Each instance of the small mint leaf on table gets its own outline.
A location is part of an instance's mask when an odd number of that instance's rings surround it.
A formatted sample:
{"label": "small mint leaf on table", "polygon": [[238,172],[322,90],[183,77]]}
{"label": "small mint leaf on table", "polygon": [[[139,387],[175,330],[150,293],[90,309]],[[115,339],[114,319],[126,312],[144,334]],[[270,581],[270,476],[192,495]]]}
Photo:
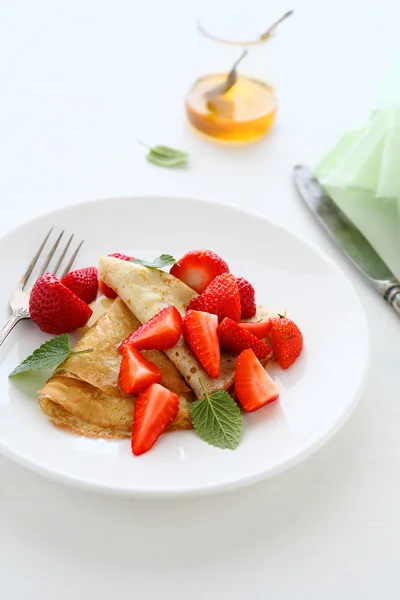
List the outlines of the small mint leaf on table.
{"label": "small mint leaf on table", "polygon": [[74,355],[88,353],[93,351],[93,349],[89,349],[76,352],[72,351],[70,347],[70,337],[68,334],[64,334],[51,339],[44,343],[29,356],[8,375],[11,377],[24,372],[39,371],[58,367],[70,355]]}
{"label": "small mint leaf on table", "polygon": [[189,154],[185,152],[163,145],[159,145],[152,147],[140,141],[138,141],[149,149],[149,153],[146,156],[147,161],[162,167],[172,168],[185,165],[189,158]]}
{"label": "small mint leaf on table", "polygon": [[130,261],[136,264],[150,268],[160,269],[164,267],[173,265],[177,262],[175,258],[168,254],[163,254],[152,261],[148,261],[134,258]]}
{"label": "small mint leaf on table", "polygon": [[199,379],[205,395],[203,399],[193,402],[190,406],[190,412],[193,426],[199,437],[211,445],[215,446],[222,449],[229,449],[234,450],[238,445],[240,440],[242,425],[242,416],[238,406],[230,395],[225,391],[218,391],[209,395],[205,387],[202,379]]}

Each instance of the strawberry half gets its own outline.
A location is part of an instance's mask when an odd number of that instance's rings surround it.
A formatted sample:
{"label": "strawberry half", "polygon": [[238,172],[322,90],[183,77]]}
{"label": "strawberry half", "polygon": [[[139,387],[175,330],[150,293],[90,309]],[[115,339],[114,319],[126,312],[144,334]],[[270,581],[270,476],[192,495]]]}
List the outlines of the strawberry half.
{"label": "strawberry half", "polygon": [[177,343],[182,333],[182,318],[178,310],[174,306],[170,306],[163,309],[151,319],[140,327],[126,338],[119,347],[120,353],[127,344],[131,345],[140,350],[145,349],[152,350],[150,349],[165,350],[174,347]]}
{"label": "strawberry half", "polygon": [[238,355],[244,350],[251,348],[259,359],[263,359],[272,357],[272,348],[268,345],[250,333],[239,324],[228,318],[225,318],[219,326],[217,332],[221,348],[234,355]]}
{"label": "strawberry half", "polygon": [[256,337],[260,339],[264,338],[268,335],[270,331],[272,326],[271,319],[265,322],[242,322],[237,324]]}
{"label": "strawberry half", "polygon": [[256,313],[255,292],[253,286],[245,279],[240,277],[235,279],[239,290],[241,305],[241,319],[248,319],[254,317]]}
{"label": "strawberry half", "polygon": [[144,391],[139,395],[135,402],[134,409],[134,418],[132,438],[132,451],[134,455],[138,456],[150,450],[160,436],[177,415],[179,407],[179,399],[178,395],[159,384],[152,384]]}
{"label": "strawberry half", "polygon": [[200,295],[218,275],[229,272],[229,268],[227,264],[223,259],[213,252],[208,250],[197,250],[186,253],[177,263],[175,263],[170,270],[170,273],[185,283]]}
{"label": "strawberry half", "polygon": [[189,309],[216,314],[221,322],[224,317],[228,317],[235,321],[239,321],[241,313],[240,295],[235,277],[231,273],[226,273],[216,277],[202,294],[194,298],[188,305],[188,311]]}
{"label": "strawberry half", "polygon": [[[100,293],[104,295],[108,298],[110,299],[114,299],[118,296],[117,295],[113,289],[108,286],[100,279],[99,282],[99,289]],[[119,258],[118,259],[126,261],[130,261],[133,257],[128,256],[124,254],[118,253],[108,254],[109,257]]]}
{"label": "strawberry half", "polygon": [[183,332],[185,340],[194,354],[197,358],[204,369],[210,376],[216,379],[219,377],[220,369],[220,351],[217,333],[218,323],[218,319],[216,315],[204,312],[189,310],[186,315],[183,322]]}
{"label": "strawberry half", "polygon": [[303,337],[301,332],[297,325],[294,322],[287,318],[281,318],[279,317],[271,319],[271,330],[269,334],[270,340],[275,353],[276,359],[282,369],[286,369],[292,365],[299,355],[303,347]]}
{"label": "strawberry half", "polygon": [[71,272],[61,279],[61,283],[69,289],[81,299],[88,304],[95,300],[97,295],[99,285],[98,274],[98,269],[95,267],[88,267],[86,268],[78,269]]}
{"label": "strawberry half", "polygon": [[250,348],[242,352],[237,360],[234,378],[236,394],[241,404],[246,411],[252,412],[271,402],[275,401],[279,396],[279,391],[275,383],[261,364],[254,353]]}
{"label": "strawberry half", "polygon": [[120,389],[127,394],[138,394],[146,387],[154,383],[159,383],[162,378],[162,374],[159,368],[153,363],[149,361],[136,349],[132,346],[126,346],[124,349],[118,378]]}
{"label": "strawberry half", "polygon": [[91,308],[57,279],[52,273],[45,273],[37,279],[30,294],[29,305],[30,317],[43,332],[57,335],[67,333],[85,325],[92,314]]}

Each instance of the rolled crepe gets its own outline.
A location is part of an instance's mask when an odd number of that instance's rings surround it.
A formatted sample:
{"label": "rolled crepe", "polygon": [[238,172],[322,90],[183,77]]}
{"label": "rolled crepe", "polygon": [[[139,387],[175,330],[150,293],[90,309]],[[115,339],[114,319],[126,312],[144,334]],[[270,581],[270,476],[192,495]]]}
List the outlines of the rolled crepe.
{"label": "rolled crepe", "polygon": [[[116,292],[129,308],[135,317],[142,323],[146,322],[167,306],[175,306],[184,317],[187,305],[197,294],[184,283],[172,275],[157,269],[149,268],[130,262],[111,257],[101,257],[99,267],[100,278]],[[210,394],[219,390],[228,390],[233,386],[236,357],[221,353],[220,375],[218,379],[211,378],[204,370],[181,336],[180,342],[173,348],[164,352],[179,371],[196,396],[201,399],[204,395],[200,382],[201,377],[207,390]],[[260,307],[255,320],[261,320],[265,321],[278,313],[271,313]]]}
{"label": "rolled crepe", "polygon": [[[135,397],[126,395],[121,392],[118,385],[118,376],[121,360],[118,346],[122,340],[139,327],[140,323],[120,298],[116,298],[111,307],[83,336],[73,350],[77,351],[92,348],[93,352],[87,354],[73,355],[63,362],[40,391],[39,403],[42,410],[54,424],[69,431],[90,437],[118,438],[131,436],[133,422]],[[192,392],[176,368],[162,351],[142,351],[147,359],[156,364],[162,372],[162,384],[180,397],[179,413],[170,426],[169,430],[188,429],[192,427],[189,410],[190,401],[194,399]]]}

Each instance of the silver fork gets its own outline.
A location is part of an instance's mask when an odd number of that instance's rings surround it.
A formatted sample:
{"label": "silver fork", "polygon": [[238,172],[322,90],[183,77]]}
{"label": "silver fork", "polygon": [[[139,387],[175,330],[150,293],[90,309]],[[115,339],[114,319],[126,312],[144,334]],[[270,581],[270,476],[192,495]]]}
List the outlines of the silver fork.
{"label": "silver fork", "polygon": [[[21,279],[18,285],[13,292],[10,299],[10,305],[12,314],[0,331],[0,346],[17,323],[21,320],[30,318],[29,309],[29,303],[30,291],[25,290],[26,285],[35,267],[41,256],[47,242],[53,230],[53,226],[45,237],[39,248]],[[54,243],[45,259],[38,275],[38,277],[45,273],[55,253],[65,232],[63,230]],[[56,264],[51,272],[55,275],[57,274],[73,240],[74,234],[72,234],[66,244]],[[84,241],[83,239],[78,245],[59,277],[61,279],[69,272]]]}

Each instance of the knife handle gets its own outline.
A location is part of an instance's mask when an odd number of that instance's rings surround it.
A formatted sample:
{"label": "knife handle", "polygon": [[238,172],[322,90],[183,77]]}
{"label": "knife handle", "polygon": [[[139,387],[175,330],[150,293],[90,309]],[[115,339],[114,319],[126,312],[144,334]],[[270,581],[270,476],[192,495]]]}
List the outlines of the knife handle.
{"label": "knife handle", "polygon": [[388,301],[400,317],[400,284],[395,284],[388,287],[387,288],[384,294],[384,299]]}

